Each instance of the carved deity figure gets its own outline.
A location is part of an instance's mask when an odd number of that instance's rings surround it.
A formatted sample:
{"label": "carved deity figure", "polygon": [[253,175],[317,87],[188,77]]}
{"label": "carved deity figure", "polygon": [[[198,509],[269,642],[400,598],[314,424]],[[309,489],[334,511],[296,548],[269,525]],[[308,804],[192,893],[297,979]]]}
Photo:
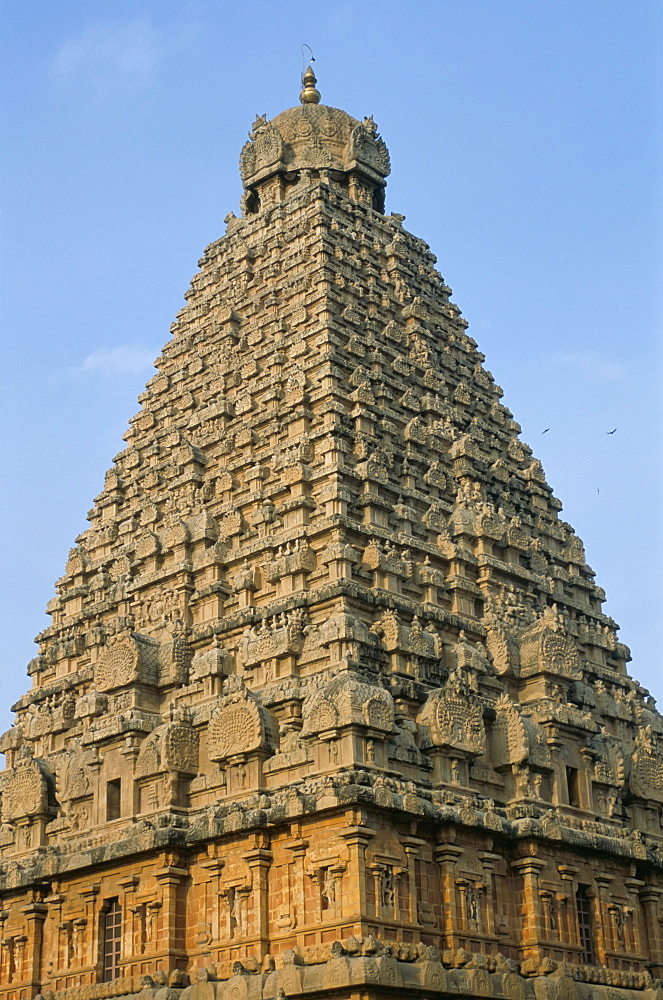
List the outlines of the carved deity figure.
{"label": "carved deity figure", "polygon": [[395,900],[395,878],[394,871],[392,866],[385,866],[380,873],[380,896],[381,906],[388,911],[393,911]]}
{"label": "carved deity figure", "polygon": [[336,882],[329,867],[321,870],[321,886],[320,890],[321,898],[321,906],[323,910],[327,909],[331,909],[335,906],[336,898]]}
{"label": "carved deity figure", "polygon": [[466,895],[466,902],[468,921],[473,926],[478,926],[478,912],[479,914],[477,895],[474,886],[470,885],[468,888]]}

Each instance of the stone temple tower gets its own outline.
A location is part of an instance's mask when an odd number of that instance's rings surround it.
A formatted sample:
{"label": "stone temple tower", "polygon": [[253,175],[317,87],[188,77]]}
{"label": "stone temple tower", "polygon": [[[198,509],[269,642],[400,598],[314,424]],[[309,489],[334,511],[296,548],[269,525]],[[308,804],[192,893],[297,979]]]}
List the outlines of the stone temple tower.
{"label": "stone temple tower", "polygon": [[494,383],[426,244],[403,229],[401,216],[383,214],[389,154],[374,122],[322,104],[309,69],[299,105],[268,121],[258,117],[240,158],[244,190],[242,217],[227,216],[227,234],[207,248],[135,417],[47,607],[53,623],[39,636],[39,655],[28,665],[33,688],[16,703],[17,723],[0,739],[7,765],[0,777],[0,992],[6,1000],[92,1000],[140,995],[141,1000],[432,999],[452,994],[511,1000],[654,1000],[663,996],[663,718],[624,667],[628,659],[576,536]]}

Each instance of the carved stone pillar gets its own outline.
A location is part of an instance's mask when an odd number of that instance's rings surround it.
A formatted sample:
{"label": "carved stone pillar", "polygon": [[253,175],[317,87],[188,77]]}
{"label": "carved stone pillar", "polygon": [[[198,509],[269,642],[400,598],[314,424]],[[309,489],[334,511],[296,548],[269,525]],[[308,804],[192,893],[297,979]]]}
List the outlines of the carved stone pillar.
{"label": "carved stone pillar", "polygon": [[455,871],[457,861],[463,853],[463,848],[450,844],[443,844],[436,848],[434,856],[441,870],[443,929],[447,949],[457,947],[457,933],[461,928],[461,921],[457,903]]}
{"label": "carved stone pillar", "polygon": [[644,926],[647,943],[647,952],[652,963],[651,971],[653,978],[660,978],[663,974],[663,951],[661,937],[660,907],[663,890],[657,887],[645,885],[639,892],[640,898],[644,912]]}
{"label": "carved stone pillar", "polygon": [[144,950],[147,952],[154,952],[158,947],[157,934],[159,914],[163,903],[159,900],[152,900],[144,905],[143,919],[144,933]]}
{"label": "carved stone pillar", "polygon": [[469,929],[469,925],[467,917],[467,907],[468,909],[467,895],[468,883],[463,879],[456,879],[455,884],[459,900],[459,906],[460,928],[465,931]]}
{"label": "carved stone pillar", "polygon": [[47,905],[42,902],[34,901],[21,908],[21,912],[25,915],[27,923],[27,943],[24,966],[24,975],[26,983],[31,987],[40,988],[42,980],[42,971],[41,967],[42,961],[43,926],[48,910]]}
{"label": "carved stone pillar", "polygon": [[[606,954],[610,949],[611,937],[608,926],[610,920],[606,895],[607,888],[613,880],[614,876],[603,875],[595,877],[596,890],[593,896],[594,922],[597,952],[597,959],[601,962],[605,962]],[[590,890],[590,899],[592,894]]]}
{"label": "carved stone pillar", "polygon": [[182,891],[184,881],[188,876],[188,870],[173,864],[165,867],[155,872],[156,879],[162,889],[162,911],[161,936],[154,949],[162,954],[166,973],[182,967],[188,958],[185,946],[185,925],[184,902]]}
{"label": "carved stone pillar", "polygon": [[4,930],[0,939],[0,982],[11,982],[15,974],[13,950],[13,943],[12,939],[5,937]]}
{"label": "carved stone pillar", "polygon": [[140,953],[141,938],[140,929],[140,921],[136,919],[135,906],[135,891],[139,881],[138,876],[130,875],[120,879],[119,883],[124,890],[123,898],[121,902],[122,912],[124,916],[122,923],[122,959],[128,959]]}
{"label": "carved stone pillar", "polygon": [[523,951],[524,957],[532,957],[540,960],[543,956],[541,945],[545,935],[543,924],[541,901],[539,895],[539,875],[546,867],[546,862],[539,859],[528,857],[512,862],[512,868],[523,878],[523,926],[522,931]]}
{"label": "carved stone pillar", "polygon": [[9,942],[6,936],[5,926],[9,915],[9,910],[4,910],[0,909],[0,982],[9,982],[9,965],[10,951]]}
{"label": "carved stone pillar", "polygon": [[644,956],[645,952],[644,946],[645,936],[642,932],[640,917],[640,903],[639,892],[645,884],[642,880],[634,878],[625,879],[625,886],[630,898],[630,905],[626,914],[626,940],[631,952],[639,956]]}
{"label": "carved stone pillar", "polygon": [[417,899],[417,881],[416,877],[417,873],[416,869],[420,848],[426,843],[419,838],[411,837],[403,837],[402,842],[407,858],[408,898],[408,920],[412,923],[418,922]]}
{"label": "carved stone pillar", "polygon": [[77,966],[82,965],[82,956],[84,948],[85,934],[85,930],[87,926],[87,919],[84,917],[80,917],[73,920],[73,947]]}
{"label": "carved stone pillar", "polygon": [[[306,922],[305,900],[304,862],[308,841],[299,837],[285,843],[285,847],[292,852],[292,864],[285,867],[284,878],[288,878],[288,891],[289,901],[288,926],[294,927]],[[279,918],[285,921],[286,915],[280,913]]]}
{"label": "carved stone pillar", "polygon": [[91,772],[90,784],[93,795],[92,815],[91,820],[94,825],[104,823],[106,819],[106,795],[101,776],[103,771],[102,766],[103,762],[101,757],[90,761],[88,765]]}
{"label": "carved stone pillar", "polygon": [[344,919],[344,911],[342,885],[342,879],[346,869],[344,864],[333,865],[329,870],[329,875],[331,879],[335,911],[334,916],[338,919]]}
{"label": "carved stone pillar", "polygon": [[367,913],[367,879],[370,877],[365,855],[366,847],[376,831],[370,828],[358,825],[348,827],[339,831],[339,836],[346,842],[348,849],[348,867],[349,881],[354,887],[354,896],[344,906],[344,920],[356,919],[354,934],[363,935],[368,933],[368,926],[361,919],[361,915]]}
{"label": "carved stone pillar", "polygon": [[557,868],[562,881],[566,883],[567,891],[561,894],[560,904],[563,909],[564,919],[564,932],[561,938],[576,948],[580,947],[580,939],[575,900],[575,879],[579,870],[570,865],[558,865]]}
{"label": "carved stone pillar", "polygon": [[213,941],[217,942],[227,935],[227,926],[224,917],[222,897],[219,886],[220,875],[225,865],[225,858],[210,857],[200,863],[200,868],[208,873],[208,881],[201,881],[197,889],[202,897],[199,905],[198,914],[199,921],[198,925],[199,939],[198,943],[202,946]]}
{"label": "carved stone pillar", "polygon": [[556,908],[558,923],[558,933],[557,937],[560,942],[569,943],[571,940],[571,919],[569,901],[569,894],[562,892],[557,892],[554,897],[554,901]]}
{"label": "carved stone pillar", "polygon": [[94,970],[97,974],[101,972],[100,955],[100,944],[99,940],[100,920],[97,911],[96,898],[101,888],[97,883],[83,888],[79,893],[85,904],[85,918],[87,922],[87,933],[82,936],[81,961],[81,966],[90,971]]}
{"label": "carved stone pillar", "polygon": [[26,963],[26,956],[28,941],[27,935],[23,934],[14,937],[13,941],[14,945],[15,967],[15,973],[20,983],[24,984],[28,977],[28,971]]}
{"label": "carved stone pillar", "polygon": [[562,740],[558,737],[554,727],[548,726],[546,742],[550,750],[551,758],[554,774],[551,798],[553,805],[558,805],[566,803],[566,780],[564,771],[564,780],[562,780],[562,776],[564,769],[564,763],[560,756],[560,752],[564,745]]}
{"label": "carved stone pillar", "polygon": [[383,868],[380,864],[370,864],[367,869],[370,873],[373,885],[374,910],[373,915],[377,920],[382,916],[381,895],[381,887]]}
{"label": "carved stone pillar", "polygon": [[593,763],[597,753],[592,748],[586,747],[580,747],[580,754],[584,765],[580,770],[578,777],[579,785],[580,807],[589,811],[594,811],[593,783],[592,777],[593,771]]}
{"label": "carved stone pillar", "polygon": [[51,945],[48,949],[48,955],[45,955],[45,966],[42,971],[44,977],[51,976],[57,971],[66,967],[63,936],[62,905],[66,896],[55,891],[44,899],[44,903],[48,906],[48,920],[44,927],[45,940]]}
{"label": "carved stone pillar", "polygon": [[272,851],[262,848],[257,848],[243,855],[244,860],[251,870],[253,878],[253,934],[258,940],[261,961],[269,951],[269,925],[268,876],[273,856]]}
{"label": "carved stone pillar", "polygon": [[500,855],[487,851],[478,854],[484,872],[485,892],[485,933],[490,936],[496,936],[496,927],[495,914],[493,908],[493,873],[496,861],[500,860]]}
{"label": "carved stone pillar", "polygon": [[393,917],[389,918],[399,922],[402,920],[402,914],[400,902],[401,894],[401,886],[405,883],[407,895],[411,895],[409,886],[407,869],[399,867],[393,867]]}

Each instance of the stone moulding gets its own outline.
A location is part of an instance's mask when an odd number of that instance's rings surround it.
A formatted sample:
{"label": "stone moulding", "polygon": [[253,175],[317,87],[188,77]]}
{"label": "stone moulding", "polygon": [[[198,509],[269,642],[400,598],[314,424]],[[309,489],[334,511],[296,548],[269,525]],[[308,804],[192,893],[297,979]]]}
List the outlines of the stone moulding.
{"label": "stone moulding", "polygon": [[143,1000],[277,1000],[310,995],[337,999],[354,996],[357,988],[388,987],[390,996],[403,998],[460,995],[470,998],[488,997],[500,1000],[662,1000],[663,985],[645,973],[625,973],[600,967],[563,965],[550,960],[525,963],[522,969],[501,954],[470,953],[463,949],[440,953],[434,948],[410,945],[384,945],[373,938],[351,939],[324,947],[328,957],[310,964],[299,950],[287,950],[277,961],[267,956],[261,967],[253,958],[235,962],[232,976],[222,977],[215,968],[200,968],[192,973],[192,985],[185,985],[187,977],[182,972],[121,978],[107,983],[42,992],[34,1000],[129,1000],[139,996]]}

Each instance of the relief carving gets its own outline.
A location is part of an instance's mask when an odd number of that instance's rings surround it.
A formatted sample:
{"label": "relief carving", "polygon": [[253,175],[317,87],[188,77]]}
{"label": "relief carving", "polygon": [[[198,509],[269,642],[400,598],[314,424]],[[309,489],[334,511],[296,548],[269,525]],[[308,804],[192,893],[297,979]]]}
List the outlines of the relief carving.
{"label": "relief carving", "polygon": [[134,683],[145,683],[154,685],[159,682],[160,667],[159,656],[159,644],[156,640],[134,633],[116,637],[113,642],[106,647],[95,664],[94,673],[95,685],[101,691],[108,691]]}
{"label": "relief carving", "polygon": [[384,733],[392,733],[394,725],[394,710],[393,699],[387,690],[365,682],[357,675],[349,671],[345,671],[305,699],[302,709],[303,723],[302,736],[308,736],[346,725],[357,725],[374,729]]}
{"label": "relief carving", "polygon": [[262,707],[238,675],[232,675],[224,682],[224,695],[219,706],[214,712],[210,719],[207,731],[208,754],[211,760],[221,762],[237,755],[244,755],[260,751],[272,753],[276,747],[275,723],[269,712]]}
{"label": "relief carving", "polygon": [[58,774],[58,788],[61,789],[60,796],[64,802],[84,798],[91,793],[93,773],[89,765],[97,759],[95,753],[91,751],[86,751],[74,745],[70,750],[66,759]]}
{"label": "relief carving", "polygon": [[475,693],[458,672],[451,673],[446,685],[430,694],[419,715],[418,722],[428,728],[430,745],[450,748],[471,756],[479,756],[485,752],[486,744],[482,705]]}
{"label": "relief carving", "polygon": [[582,674],[580,667],[577,646],[574,640],[566,634],[563,617],[559,613],[556,607],[545,608],[544,615],[521,635],[520,642],[521,674],[524,677],[541,672],[548,672],[572,680],[581,680]]}
{"label": "relief carving", "polygon": [[288,543],[284,546],[279,546],[273,558],[264,565],[266,579],[271,583],[281,579],[288,574],[301,573],[308,574],[316,568],[316,559],[315,552],[310,548],[307,538],[305,537]]}
{"label": "relief carving", "polygon": [[438,637],[434,632],[422,628],[419,618],[415,615],[410,626],[401,622],[397,614],[391,611],[386,611],[370,630],[380,637],[386,650],[392,652],[399,650],[417,657],[429,659],[437,659],[440,654],[440,645]]}
{"label": "relief carving", "polygon": [[18,750],[16,766],[4,772],[0,788],[2,792],[2,822],[11,822],[22,818],[46,816],[54,811],[55,806],[53,778],[44,763],[33,759],[30,747],[26,746]]}
{"label": "relief carving", "polygon": [[496,717],[492,731],[492,739],[494,766],[530,764],[545,768],[551,768],[550,752],[547,745],[543,728],[522,713],[521,706],[513,702],[507,695],[502,694],[495,705]]}
{"label": "relief carving", "polygon": [[143,778],[166,771],[195,774],[198,767],[198,748],[199,740],[197,731],[186,722],[173,721],[156,729],[146,737],[141,746],[136,763],[135,777]]}
{"label": "relief carving", "polygon": [[639,730],[636,737],[635,746],[631,764],[630,784],[632,792],[637,796],[644,799],[652,799],[663,804],[663,740],[653,732],[651,726]]}
{"label": "relief carving", "polygon": [[299,654],[302,650],[305,633],[306,612],[302,609],[296,609],[290,612],[281,614],[272,618],[264,618],[259,626],[247,627],[240,643],[239,656],[240,662],[247,668],[258,666],[266,659],[292,654]]}

